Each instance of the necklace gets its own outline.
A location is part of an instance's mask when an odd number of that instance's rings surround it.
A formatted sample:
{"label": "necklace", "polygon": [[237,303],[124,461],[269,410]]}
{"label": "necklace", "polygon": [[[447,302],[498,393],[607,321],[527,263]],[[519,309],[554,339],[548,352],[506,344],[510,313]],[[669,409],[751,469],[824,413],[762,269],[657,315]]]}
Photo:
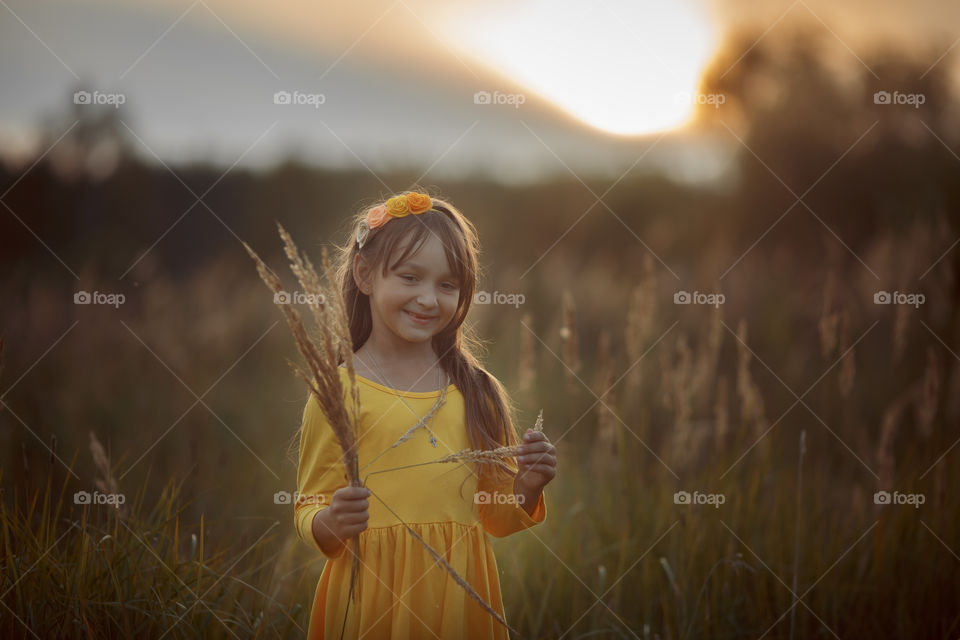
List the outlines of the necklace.
{"label": "necklace", "polygon": [[[366,354],[377,369],[377,373],[386,384],[386,386],[397,391],[393,384],[388,380],[373,354],[369,350]],[[427,429],[430,434],[430,443],[435,449],[437,446],[437,440],[434,433],[425,420],[422,426]],[[441,386],[441,395],[427,415],[434,413],[440,403],[444,401],[445,387]],[[438,385],[442,385],[442,369],[437,362],[438,374]],[[410,410],[415,416],[417,414],[398,393],[398,397]]]}

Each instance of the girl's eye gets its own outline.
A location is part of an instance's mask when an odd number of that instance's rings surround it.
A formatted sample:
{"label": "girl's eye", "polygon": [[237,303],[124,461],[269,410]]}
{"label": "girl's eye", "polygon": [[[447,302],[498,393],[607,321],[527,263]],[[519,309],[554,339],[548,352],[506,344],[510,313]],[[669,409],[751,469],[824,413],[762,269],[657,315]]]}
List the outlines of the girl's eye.
{"label": "girl's eye", "polygon": [[452,283],[444,283],[444,286],[449,290],[454,291],[452,290],[456,290],[460,287]]}
{"label": "girl's eye", "polygon": [[408,274],[404,274],[400,276],[400,277],[405,280],[405,281],[410,282],[414,281],[416,278],[415,276]]}

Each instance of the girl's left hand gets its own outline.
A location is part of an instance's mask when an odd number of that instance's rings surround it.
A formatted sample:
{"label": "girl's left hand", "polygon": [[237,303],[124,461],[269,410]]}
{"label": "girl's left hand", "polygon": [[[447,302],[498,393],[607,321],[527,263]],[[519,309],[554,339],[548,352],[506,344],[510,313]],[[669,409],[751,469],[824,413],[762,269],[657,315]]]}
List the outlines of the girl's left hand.
{"label": "girl's left hand", "polygon": [[543,432],[528,429],[518,452],[518,471],[515,482],[520,488],[532,493],[540,492],[556,475],[557,461],[555,448]]}

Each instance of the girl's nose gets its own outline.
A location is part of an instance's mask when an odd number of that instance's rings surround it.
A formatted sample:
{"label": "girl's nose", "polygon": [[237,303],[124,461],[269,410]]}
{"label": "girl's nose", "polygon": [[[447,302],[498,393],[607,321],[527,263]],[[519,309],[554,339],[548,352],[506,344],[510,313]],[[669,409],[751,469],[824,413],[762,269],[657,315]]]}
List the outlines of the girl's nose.
{"label": "girl's nose", "polygon": [[417,303],[423,307],[429,309],[431,309],[437,306],[437,296],[431,289],[420,293],[416,299]]}

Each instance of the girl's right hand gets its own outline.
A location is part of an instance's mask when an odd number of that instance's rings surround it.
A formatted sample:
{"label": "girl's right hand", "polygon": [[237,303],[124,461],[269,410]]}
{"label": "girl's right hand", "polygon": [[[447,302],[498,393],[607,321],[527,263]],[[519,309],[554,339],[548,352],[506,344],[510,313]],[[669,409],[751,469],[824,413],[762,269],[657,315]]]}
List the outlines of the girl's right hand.
{"label": "girl's right hand", "polygon": [[330,506],[328,510],[329,524],[335,535],[343,542],[357,535],[367,528],[369,517],[369,502],[367,498],[371,495],[370,490],[364,487],[347,486],[339,489],[333,494]]}

